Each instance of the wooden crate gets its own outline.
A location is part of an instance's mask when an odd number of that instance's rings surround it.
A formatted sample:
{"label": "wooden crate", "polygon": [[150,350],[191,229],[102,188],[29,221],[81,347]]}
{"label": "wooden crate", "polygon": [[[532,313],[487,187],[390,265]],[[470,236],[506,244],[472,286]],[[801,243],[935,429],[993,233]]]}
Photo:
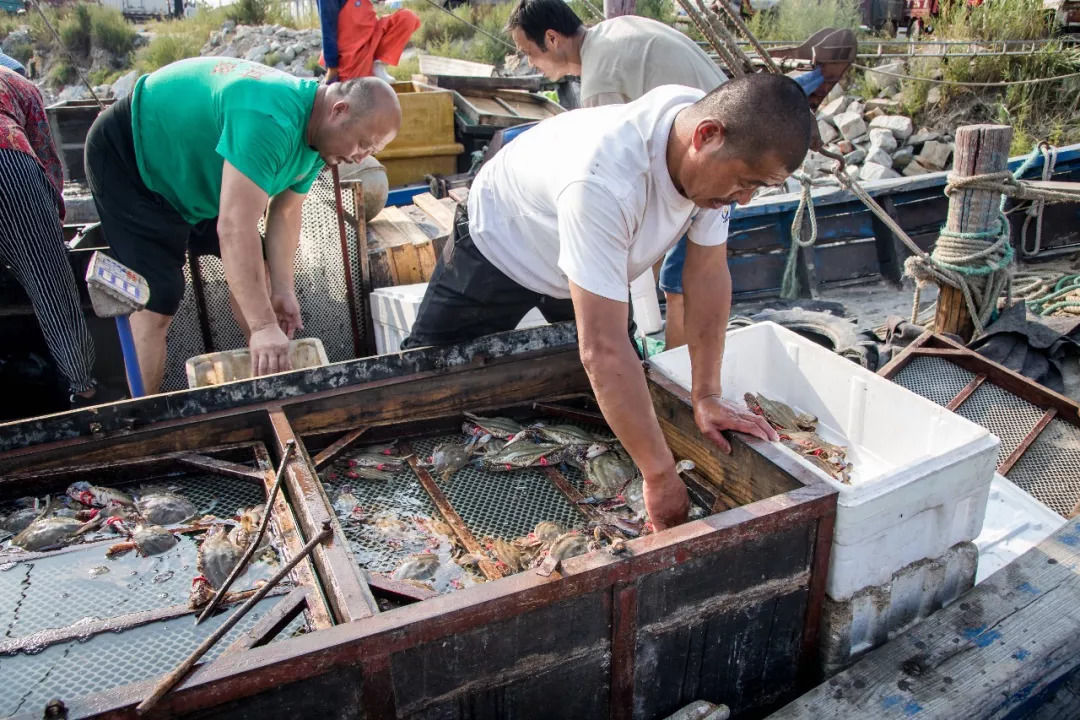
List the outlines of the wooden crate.
{"label": "wooden crate", "polygon": [[414,82],[393,83],[403,112],[403,124],[396,137],[376,158],[385,166],[390,187],[420,182],[429,174],[453,174],[456,170],[456,159],[465,147],[454,140],[453,98],[449,91]]}
{"label": "wooden crate", "polygon": [[412,206],[387,207],[367,224],[366,235],[371,289],[390,286],[425,282],[429,280],[449,235],[454,214],[455,202],[448,198],[436,199],[428,192],[414,197]]}
{"label": "wooden crate", "polygon": [[[192,453],[212,442],[263,442],[278,456],[291,439],[302,443],[285,470],[287,497],[303,499],[294,506],[299,532],[309,538],[328,520],[335,528],[334,540],[314,553],[313,563],[338,626],[233,652],[204,667],[164,700],[158,711],[171,716],[406,718],[459,717],[494,718],[660,718],[694,699],[707,698],[728,703],[739,716],[756,715],[805,689],[811,677],[836,496],[769,444],[735,435],[733,455],[723,455],[699,435],[686,394],[659,378],[650,378],[650,390],[666,438],[677,456],[694,460],[699,470],[689,483],[692,495],[715,511],[703,519],[630,541],[628,558],[599,551],[569,560],[549,578],[525,572],[382,612],[375,599],[388,591],[358,567],[320,482],[318,466],[350,443],[402,437],[460,424],[461,410],[538,412],[536,401],[545,401],[544,410],[588,418],[588,384],[570,326],[559,325],[497,335],[453,348],[431,348],[253,380],[248,387],[202,389],[110,407],[10,426],[6,442],[0,437],[0,471],[46,471],[72,462],[123,462],[156,453]],[[61,695],[75,715],[135,718],[134,706],[152,686],[149,680],[82,699]],[[0,483],[5,497],[28,488]],[[572,500],[574,494],[549,474],[552,484]],[[10,447],[16,436],[34,441]]]}

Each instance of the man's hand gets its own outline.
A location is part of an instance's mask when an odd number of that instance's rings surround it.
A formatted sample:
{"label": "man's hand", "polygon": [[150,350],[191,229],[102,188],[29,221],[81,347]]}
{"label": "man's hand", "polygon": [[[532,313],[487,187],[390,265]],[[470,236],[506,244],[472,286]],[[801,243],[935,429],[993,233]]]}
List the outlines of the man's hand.
{"label": "man's hand", "polygon": [[718,394],[693,399],[694,418],[701,433],[726,453],[731,454],[730,442],[722,435],[722,430],[734,430],[770,441],[776,441],[780,437],[764,418],[721,398]]}
{"label": "man's hand", "polygon": [[338,80],[338,69],[328,67],[324,79],[324,84],[328,85],[333,83]]}
{"label": "man's hand", "polygon": [[289,360],[289,339],[277,324],[272,324],[251,332],[250,341],[250,350],[253,376],[279,372],[291,369],[291,364]]}
{"label": "man's hand", "polygon": [[299,305],[295,293],[286,291],[281,293],[272,293],[271,302],[281,331],[291,340],[298,330],[303,330],[303,323]]}
{"label": "man's hand", "polygon": [[689,499],[687,489],[672,467],[661,474],[644,478],[643,491],[645,506],[655,531],[660,531],[685,522],[689,511]]}

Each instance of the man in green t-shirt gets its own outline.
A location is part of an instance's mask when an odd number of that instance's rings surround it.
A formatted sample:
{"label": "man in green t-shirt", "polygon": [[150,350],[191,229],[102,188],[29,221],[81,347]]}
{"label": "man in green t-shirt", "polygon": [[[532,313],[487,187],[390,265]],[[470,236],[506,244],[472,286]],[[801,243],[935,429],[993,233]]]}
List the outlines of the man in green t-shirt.
{"label": "man in green t-shirt", "polygon": [[[131,323],[145,389],[156,393],[164,371],[167,329],[184,295],[183,263],[187,252],[220,254],[239,323],[249,340],[253,374],[288,370],[288,340],[303,326],[295,293],[294,266],[304,197],[324,165],[359,161],[385,147],[397,135],[402,114],[394,89],[379,79],[367,77],[327,86],[244,60],[206,57],[179,61],[139,79],[130,97],[118,101],[98,117],[87,136],[85,165],[105,236],[116,259],[147,279],[151,295],[146,309],[132,315]],[[261,246],[257,224],[266,212],[265,242]]]}

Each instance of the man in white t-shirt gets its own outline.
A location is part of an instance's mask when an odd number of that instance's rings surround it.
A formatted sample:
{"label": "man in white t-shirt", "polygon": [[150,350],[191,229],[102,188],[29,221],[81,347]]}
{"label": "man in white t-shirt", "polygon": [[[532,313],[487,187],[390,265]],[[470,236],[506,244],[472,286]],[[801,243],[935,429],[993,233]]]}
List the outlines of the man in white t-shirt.
{"label": "man in white t-shirt", "polygon": [[[589,107],[630,102],[659,86],[673,84],[689,86],[710,92],[728,79],[720,68],[697,44],[680,31],[652,19],[630,15],[608,19],[587,28],[564,0],[521,0],[508,20],[507,29],[519,50],[532,65],[553,81],[571,75],[580,77],[582,106]],[[685,344],[682,275],[686,246],[685,237],[665,256],[659,280],[666,297],[666,343],[669,348]]]}
{"label": "man in white t-shirt", "polygon": [[748,201],[758,188],[779,184],[801,164],[810,143],[810,110],[801,88],[788,77],[761,74],[733,80],[709,94],[684,86],[661,86],[633,103],[567,112],[539,123],[499,151],[479,172],[470,190],[467,209],[459,207],[453,234],[433,274],[406,347],[450,344],[515,327],[528,310],[538,306],[549,321],[576,318],[581,357],[604,417],[644,475],[646,508],[659,530],[685,520],[689,500],[656,419],[640,364],[627,335],[630,280],[649,268],[686,233],[689,239],[685,274],[687,335],[692,367],[692,397],[696,422],[704,435],[726,451],[730,447],[720,431],[730,428],[772,440],[777,436],[761,418],[721,399],[720,370],[732,292],[725,245],[731,203]]}

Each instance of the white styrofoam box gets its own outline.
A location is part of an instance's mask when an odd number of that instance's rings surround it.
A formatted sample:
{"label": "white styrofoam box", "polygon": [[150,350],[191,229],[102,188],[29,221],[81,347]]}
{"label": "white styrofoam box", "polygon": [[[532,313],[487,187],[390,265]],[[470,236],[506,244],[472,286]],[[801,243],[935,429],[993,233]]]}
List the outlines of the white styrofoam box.
{"label": "white styrofoam box", "polygon": [[979,550],[979,564],[975,582],[979,583],[1021,555],[1037,545],[1062,526],[1067,520],[1004,477],[995,473],[990,489],[982,531],[974,541]]}
{"label": "white styrofoam box", "polygon": [[[777,324],[765,322],[728,332],[722,369],[723,397],[744,407],[745,392],[761,393],[819,418],[818,432],[826,441],[845,446],[852,468],[850,485],[839,482],[786,447],[780,448],[840,491],[826,591],[833,600],[845,600],[859,589],[887,582],[897,570],[919,560],[938,557],[955,544],[977,538],[981,527],[990,483],[995,469],[999,438],[975,424]],[[690,388],[690,362],[686,346],[652,356],[650,363],[683,387]]]}
{"label": "white styrofoam box", "polygon": [[[399,351],[401,342],[408,336],[415,321],[427,287],[427,283],[412,284],[386,287],[374,290],[370,295],[376,344],[377,354],[395,353]],[[547,324],[546,320],[537,308],[533,308],[524,317],[517,327],[526,328]]]}

